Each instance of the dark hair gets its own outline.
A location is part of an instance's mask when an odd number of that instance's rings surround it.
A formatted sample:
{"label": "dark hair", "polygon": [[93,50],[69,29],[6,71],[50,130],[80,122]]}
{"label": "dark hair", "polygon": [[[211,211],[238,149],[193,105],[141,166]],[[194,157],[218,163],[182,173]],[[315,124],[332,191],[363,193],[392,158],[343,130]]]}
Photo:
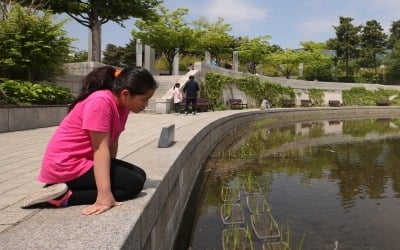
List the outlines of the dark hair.
{"label": "dark hair", "polygon": [[70,111],[74,108],[76,104],[85,99],[92,93],[98,90],[102,90],[107,89],[114,93],[118,93],[125,89],[127,89],[131,95],[141,95],[145,94],[148,90],[152,89],[154,90],[159,86],[153,77],[150,72],[143,68],[127,68],[121,71],[118,76],[115,76],[116,72],[116,69],[110,66],[104,66],[95,69],[85,76],[80,92],[76,99],[70,104],[68,111]]}
{"label": "dark hair", "polygon": [[173,88],[173,89],[178,88],[180,87],[180,83],[178,81],[177,84],[176,82]]}
{"label": "dark hair", "polygon": [[194,79],[194,75],[190,75],[192,76],[189,76],[189,79]]}

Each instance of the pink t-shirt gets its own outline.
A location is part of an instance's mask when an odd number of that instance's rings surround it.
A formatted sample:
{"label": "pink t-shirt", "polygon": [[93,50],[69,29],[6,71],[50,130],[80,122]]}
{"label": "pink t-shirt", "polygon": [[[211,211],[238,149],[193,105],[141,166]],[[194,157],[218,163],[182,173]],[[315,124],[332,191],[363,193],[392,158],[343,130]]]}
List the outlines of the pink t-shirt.
{"label": "pink t-shirt", "polygon": [[70,181],[77,178],[87,172],[93,165],[93,156],[94,154],[90,138],[89,131],[106,132],[110,133],[110,144],[111,146],[125,128],[129,110],[118,106],[112,92],[108,90],[101,90],[93,93],[84,100],[78,103],[67,115],[63,120],[55,132],[47,146],[43,159],[41,170],[38,177],[39,181],[50,184]]}

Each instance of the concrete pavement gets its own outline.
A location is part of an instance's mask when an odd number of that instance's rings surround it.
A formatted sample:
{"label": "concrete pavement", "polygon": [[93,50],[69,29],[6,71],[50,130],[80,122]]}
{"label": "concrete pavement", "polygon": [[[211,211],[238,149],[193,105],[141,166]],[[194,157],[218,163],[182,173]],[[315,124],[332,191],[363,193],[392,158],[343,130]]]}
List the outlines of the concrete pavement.
{"label": "concrete pavement", "polygon": [[[140,211],[144,207],[142,203],[148,200],[140,198],[125,202],[122,206],[114,208],[101,216],[83,216],[78,212],[85,206],[78,206],[55,209],[23,209],[19,207],[21,200],[29,194],[41,188],[42,184],[36,180],[40,166],[43,153],[48,141],[56,127],[49,127],[15,132],[0,133],[0,249],[90,249],[118,249],[122,247],[132,225],[124,222],[128,216],[138,218]],[[243,112],[248,112],[248,110],[231,110],[227,111],[205,112],[196,115],[154,114],[131,114],[125,130],[120,139],[118,158],[127,160],[143,167],[149,176],[145,188],[145,194],[149,196],[154,192],[164,175],[162,173],[168,172],[169,166],[164,169],[159,168],[163,163],[174,162],[175,158],[182,152],[187,144],[204,126],[223,117],[228,117],[233,114]],[[156,148],[162,127],[167,124],[175,124],[175,144],[169,149],[168,154],[163,155],[163,149],[154,150],[160,151],[160,155],[148,155],[144,152],[136,154],[146,147]],[[78,237],[85,238],[92,243],[86,245],[85,241],[73,241]],[[114,228],[110,224],[110,220],[120,224]],[[66,238],[69,242],[63,242]],[[104,229],[108,227],[111,231]],[[65,245],[75,242],[69,246]]]}
{"label": "concrete pavement", "polygon": [[[134,114],[130,115],[126,129],[121,136],[118,157],[142,167],[146,171],[148,179],[142,192],[138,197],[110,210],[100,216],[82,216],[79,211],[86,206],[74,206],[65,208],[33,209],[26,210],[19,208],[20,201],[27,195],[41,188],[41,184],[36,181],[43,152],[50,137],[56,127],[43,128],[5,133],[0,133],[0,249],[145,249],[171,249],[176,232],[179,227],[182,214],[198,173],[205,161],[221,138],[238,126],[258,119],[280,117],[286,120],[306,120],[312,117],[322,119],[333,119],[373,117],[400,117],[400,108],[393,106],[387,107],[355,107],[274,109],[268,111],[252,110],[233,110],[199,113],[195,116],[190,115],[158,114]],[[175,143],[167,148],[157,148],[162,126],[175,123]]]}

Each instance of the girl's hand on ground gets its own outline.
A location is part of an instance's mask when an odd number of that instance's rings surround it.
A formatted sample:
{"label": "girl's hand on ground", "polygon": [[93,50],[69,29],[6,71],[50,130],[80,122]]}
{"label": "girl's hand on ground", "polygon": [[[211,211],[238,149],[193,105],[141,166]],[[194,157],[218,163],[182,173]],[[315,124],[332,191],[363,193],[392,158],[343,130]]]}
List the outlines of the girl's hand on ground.
{"label": "girl's hand on ground", "polygon": [[91,214],[97,215],[105,212],[115,206],[123,205],[122,204],[122,202],[120,202],[114,201],[113,203],[109,204],[103,204],[97,203],[97,202],[86,208],[81,211],[81,214],[86,215],[93,215]]}

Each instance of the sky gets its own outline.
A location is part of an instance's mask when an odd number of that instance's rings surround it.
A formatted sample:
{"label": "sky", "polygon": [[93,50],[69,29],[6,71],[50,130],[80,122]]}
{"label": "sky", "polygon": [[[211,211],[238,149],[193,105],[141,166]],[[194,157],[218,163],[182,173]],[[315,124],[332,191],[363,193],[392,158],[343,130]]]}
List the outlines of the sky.
{"label": "sky", "polygon": [[[339,26],[339,16],[354,18],[353,25],[362,25],[371,20],[377,20],[387,34],[393,21],[400,21],[400,0],[203,0],[199,1],[189,0],[164,0],[163,5],[172,11],[178,8],[186,8],[190,10],[185,20],[189,22],[204,17],[210,22],[215,22],[218,17],[222,17],[226,23],[232,25],[230,34],[236,37],[247,36],[251,38],[268,35],[270,44],[276,44],[283,48],[299,48],[302,41],[324,42],[331,38],[335,38],[335,31],[333,26]],[[131,32],[134,27],[134,18],[124,22],[125,28],[111,22],[102,25],[102,49],[109,43],[119,46],[125,46],[132,39]],[[80,50],[88,50],[88,29],[71,19],[64,27],[70,37],[77,39],[72,45]]]}

